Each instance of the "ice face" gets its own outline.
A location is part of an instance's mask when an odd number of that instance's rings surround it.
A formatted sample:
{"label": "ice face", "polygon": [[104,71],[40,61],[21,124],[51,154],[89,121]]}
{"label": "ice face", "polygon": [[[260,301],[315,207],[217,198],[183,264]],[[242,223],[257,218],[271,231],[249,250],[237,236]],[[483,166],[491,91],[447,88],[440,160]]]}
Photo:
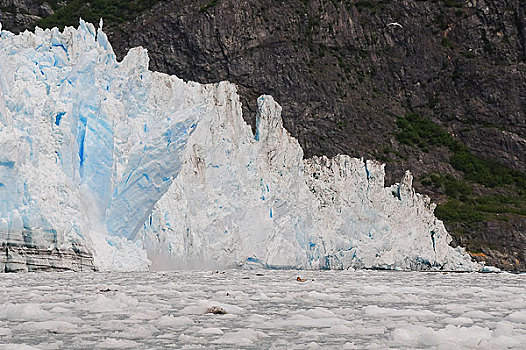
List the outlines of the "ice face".
{"label": "ice face", "polygon": [[[141,48],[132,49],[121,63],[117,62],[105,33],[82,21],[77,29],[68,27],[62,33],[55,29],[15,35],[2,30],[0,40],[0,237],[5,246],[29,247],[42,251],[93,256],[96,268],[114,270],[138,270],[168,264],[170,268],[215,266],[330,269],[354,267],[400,269],[479,269],[464,253],[448,246],[450,238],[441,222],[435,218],[429,199],[414,193],[409,172],[399,185],[385,188],[383,164],[346,157],[304,159],[300,144],[283,128],[280,106],[269,96],[259,97],[256,136],[243,120],[235,85],[225,82],[208,85],[186,83],[175,77],[149,71],[146,51]],[[28,258],[18,257],[18,265],[28,264]],[[17,260],[8,257],[6,264]]]}
{"label": "ice face", "polygon": [[412,187],[412,176],[408,171],[399,185],[384,187],[384,166],[378,162],[341,156],[330,159],[323,157],[304,160],[302,150],[297,141],[282,126],[280,106],[268,95],[258,98],[257,133],[253,136],[241,117],[241,107],[237,95],[233,91],[221,97],[225,103],[219,106],[223,111],[211,118],[203,119],[189,139],[181,171],[168,191],[156,204],[150,217],[144,224],[139,236],[153,258],[171,256],[172,267],[231,266],[274,268],[341,269],[349,268],[422,269],[468,269],[478,268],[461,251],[455,250],[448,245],[451,239],[443,225],[433,214],[434,206],[427,197],[416,194]]}
{"label": "ice face", "polygon": [[182,161],[180,157],[188,139],[201,117],[210,111],[208,87],[185,83],[177,78],[148,71],[148,58],[144,49],[133,49],[121,63],[117,63],[104,33],[99,29],[97,35],[93,26],[82,21],[78,29],[67,28],[61,33],[56,29],[43,31],[38,28],[35,34],[26,32],[16,36],[4,31],[0,38],[0,91],[2,95],[0,107],[0,210],[2,242],[51,250],[74,251],[80,249],[95,254],[96,264],[102,268],[143,269],[149,266],[143,248],[132,239],[156,202],[165,193],[176,176]]}

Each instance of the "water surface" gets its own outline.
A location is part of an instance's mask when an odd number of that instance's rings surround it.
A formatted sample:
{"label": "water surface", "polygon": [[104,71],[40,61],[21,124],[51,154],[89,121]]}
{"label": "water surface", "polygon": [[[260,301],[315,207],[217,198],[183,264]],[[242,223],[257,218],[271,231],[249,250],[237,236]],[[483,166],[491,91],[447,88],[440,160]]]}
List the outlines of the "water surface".
{"label": "water surface", "polygon": [[[281,349],[326,348],[360,349],[367,348],[471,348],[475,349],[522,348],[526,342],[526,275],[463,273],[437,273],[358,271],[258,271],[228,270],[223,272],[216,271],[149,273],[47,273],[3,274],[0,279],[0,344],[0,348],[23,349],[22,344],[41,349],[64,349],[123,348],[139,349],[200,348],[277,348]],[[213,307],[224,314],[206,313]]]}

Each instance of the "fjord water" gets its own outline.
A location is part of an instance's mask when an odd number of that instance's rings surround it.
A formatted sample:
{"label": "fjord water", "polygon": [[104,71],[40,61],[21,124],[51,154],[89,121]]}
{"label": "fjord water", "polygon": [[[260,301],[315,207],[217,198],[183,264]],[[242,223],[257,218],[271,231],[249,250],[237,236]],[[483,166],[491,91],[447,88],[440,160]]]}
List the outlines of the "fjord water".
{"label": "fjord water", "polygon": [[[22,344],[40,349],[90,349],[129,348],[133,349],[204,348],[261,348],[294,349],[312,348],[381,349],[389,348],[490,349],[522,348],[526,341],[526,275],[465,273],[445,273],[362,271],[227,270],[223,271],[187,271],[156,273],[51,273],[3,275],[0,281],[0,344],[0,348],[22,349]],[[206,313],[213,306],[227,314]],[[296,281],[300,276],[305,282]]]}

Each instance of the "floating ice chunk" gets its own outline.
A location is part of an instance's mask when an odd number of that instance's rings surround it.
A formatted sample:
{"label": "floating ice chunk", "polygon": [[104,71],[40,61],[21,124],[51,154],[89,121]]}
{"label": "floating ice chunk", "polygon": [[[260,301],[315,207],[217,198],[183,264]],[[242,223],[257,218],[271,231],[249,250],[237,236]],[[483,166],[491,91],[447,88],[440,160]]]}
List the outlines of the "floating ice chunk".
{"label": "floating ice chunk", "polygon": [[178,340],[185,343],[202,343],[203,341],[203,339],[198,337],[186,335],[186,334],[183,333],[178,336]]}
{"label": "floating ice chunk", "polygon": [[189,325],[194,323],[194,321],[190,318],[186,316],[181,316],[165,315],[161,317],[155,323],[161,326],[177,327]]}
{"label": "floating ice chunk", "polygon": [[526,324],[526,311],[517,311],[519,312],[515,312],[507,316],[506,319],[512,322]]}
{"label": "floating ice chunk", "polygon": [[101,294],[96,295],[90,302],[86,303],[83,308],[91,312],[102,313],[110,313],[118,311],[126,308],[130,305],[113,298],[109,298]]}
{"label": "floating ice chunk", "polygon": [[130,339],[151,338],[154,333],[158,332],[158,329],[150,325],[137,325],[139,326],[128,327],[124,329],[120,335],[124,338]]}
{"label": "floating ice chunk", "polygon": [[490,340],[492,336],[492,331],[488,328],[476,326],[467,327],[448,325],[444,328],[436,331],[431,328],[417,325],[396,329],[392,332],[393,340],[406,346],[419,347],[441,346],[458,347],[473,347]]}
{"label": "floating ice chunk", "polygon": [[454,318],[447,318],[443,321],[448,324],[459,325],[470,325],[474,323],[472,319],[468,317],[458,317]]}
{"label": "floating ice chunk", "polygon": [[51,342],[47,341],[49,342],[44,342],[37,345],[37,347],[41,350],[60,350],[64,348],[64,343],[63,341],[59,341]]}
{"label": "floating ice chunk", "polygon": [[221,337],[213,342],[215,343],[220,344],[231,344],[239,346],[245,346],[256,345],[268,338],[267,334],[261,331],[257,331],[252,329],[242,329],[236,332],[226,333]]}
{"label": "floating ice chunk", "polygon": [[42,320],[47,320],[52,318],[53,314],[45,310],[41,309],[40,305],[31,303],[26,304],[11,304],[3,305],[0,309],[0,319],[19,321]]}
{"label": "floating ice chunk", "polygon": [[0,350],[41,350],[41,349],[25,344],[21,344],[19,343],[17,344],[0,344]]}
{"label": "floating ice chunk", "polygon": [[139,300],[137,298],[129,296],[124,293],[120,292],[119,292],[115,294],[114,299],[125,304],[130,307],[135,307],[139,304]]}
{"label": "floating ice chunk", "polygon": [[60,333],[69,334],[79,333],[80,331],[78,326],[69,322],[61,321],[49,320],[51,321],[32,322],[34,321],[26,322],[22,323],[16,327],[17,330],[22,331],[30,331],[32,332],[45,331],[58,334]]}
{"label": "floating ice chunk", "polygon": [[500,273],[503,271],[499,269],[499,268],[491,266],[483,266],[480,271],[481,272],[496,273]]}
{"label": "floating ice chunk", "polygon": [[136,348],[140,347],[140,344],[132,340],[122,339],[107,338],[95,346],[98,349],[127,349]]}
{"label": "floating ice chunk", "polygon": [[328,334],[339,335],[346,335],[353,334],[354,332],[354,330],[350,327],[343,325],[334,325],[327,329],[326,331]]}
{"label": "floating ice chunk", "polygon": [[311,318],[333,318],[338,317],[335,313],[327,309],[321,308],[314,308],[316,309],[311,309],[301,313],[304,315]]}
{"label": "floating ice chunk", "polygon": [[223,335],[224,333],[221,329],[212,327],[210,328],[205,328],[201,329],[197,332],[198,334],[207,335]]}
{"label": "floating ice chunk", "polygon": [[495,317],[490,314],[486,312],[478,310],[473,310],[475,311],[469,311],[463,314],[462,313],[462,317],[484,320],[488,319],[492,319]]}
{"label": "floating ice chunk", "polygon": [[240,314],[245,313],[243,309],[237,306],[223,303],[210,300],[200,300],[196,304],[187,306],[178,312],[183,315],[201,314],[210,313],[210,309],[214,307],[218,307],[223,310],[228,314]]}
{"label": "floating ice chunk", "polygon": [[62,314],[71,312],[70,311],[70,310],[64,307],[60,306],[56,306],[52,308],[51,307],[50,312],[55,313]]}
{"label": "floating ice chunk", "polygon": [[439,316],[432,311],[426,310],[397,309],[389,308],[382,308],[375,305],[370,305],[363,308],[364,314],[368,316],[383,317],[412,317],[431,318]]}

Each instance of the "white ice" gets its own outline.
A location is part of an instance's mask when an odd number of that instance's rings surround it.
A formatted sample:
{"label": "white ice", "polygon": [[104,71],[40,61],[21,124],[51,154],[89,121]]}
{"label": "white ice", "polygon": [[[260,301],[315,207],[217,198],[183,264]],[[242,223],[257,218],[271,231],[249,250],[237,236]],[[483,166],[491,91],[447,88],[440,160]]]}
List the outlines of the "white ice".
{"label": "white ice", "polygon": [[[388,349],[523,349],[526,342],[526,275],[501,274],[358,271],[260,271],[228,270],[223,273],[200,271],[156,273],[59,273],[4,275],[0,281],[0,345],[0,349],[22,349],[21,344],[38,349],[80,349],[108,348],[154,349],[246,348],[301,349],[305,348]],[[224,307],[226,314],[206,313],[211,306]],[[306,278],[306,282],[295,281],[298,276]]]}
{"label": "white ice", "polygon": [[280,107],[269,95],[258,98],[257,130],[255,135],[243,119],[235,85],[225,82],[208,85],[182,81],[176,77],[149,71],[146,49],[134,48],[118,63],[104,32],[81,20],[78,29],[67,27],[64,31],[39,29],[17,35],[4,31],[0,32],[0,238],[1,242],[52,251],[92,255],[99,270],[144,270],[148,269],[210,267],[335,269],[350,268],[480,270],[461,249],[453,249],[448,245],[451,239],[444,226],[433,214],[435,205],[413,190],[411,173],[407,173],[398,185],[384,187],[384,165],[342,155],[330,159],[323,157],[304,160],[300,144],[283,127]]}

